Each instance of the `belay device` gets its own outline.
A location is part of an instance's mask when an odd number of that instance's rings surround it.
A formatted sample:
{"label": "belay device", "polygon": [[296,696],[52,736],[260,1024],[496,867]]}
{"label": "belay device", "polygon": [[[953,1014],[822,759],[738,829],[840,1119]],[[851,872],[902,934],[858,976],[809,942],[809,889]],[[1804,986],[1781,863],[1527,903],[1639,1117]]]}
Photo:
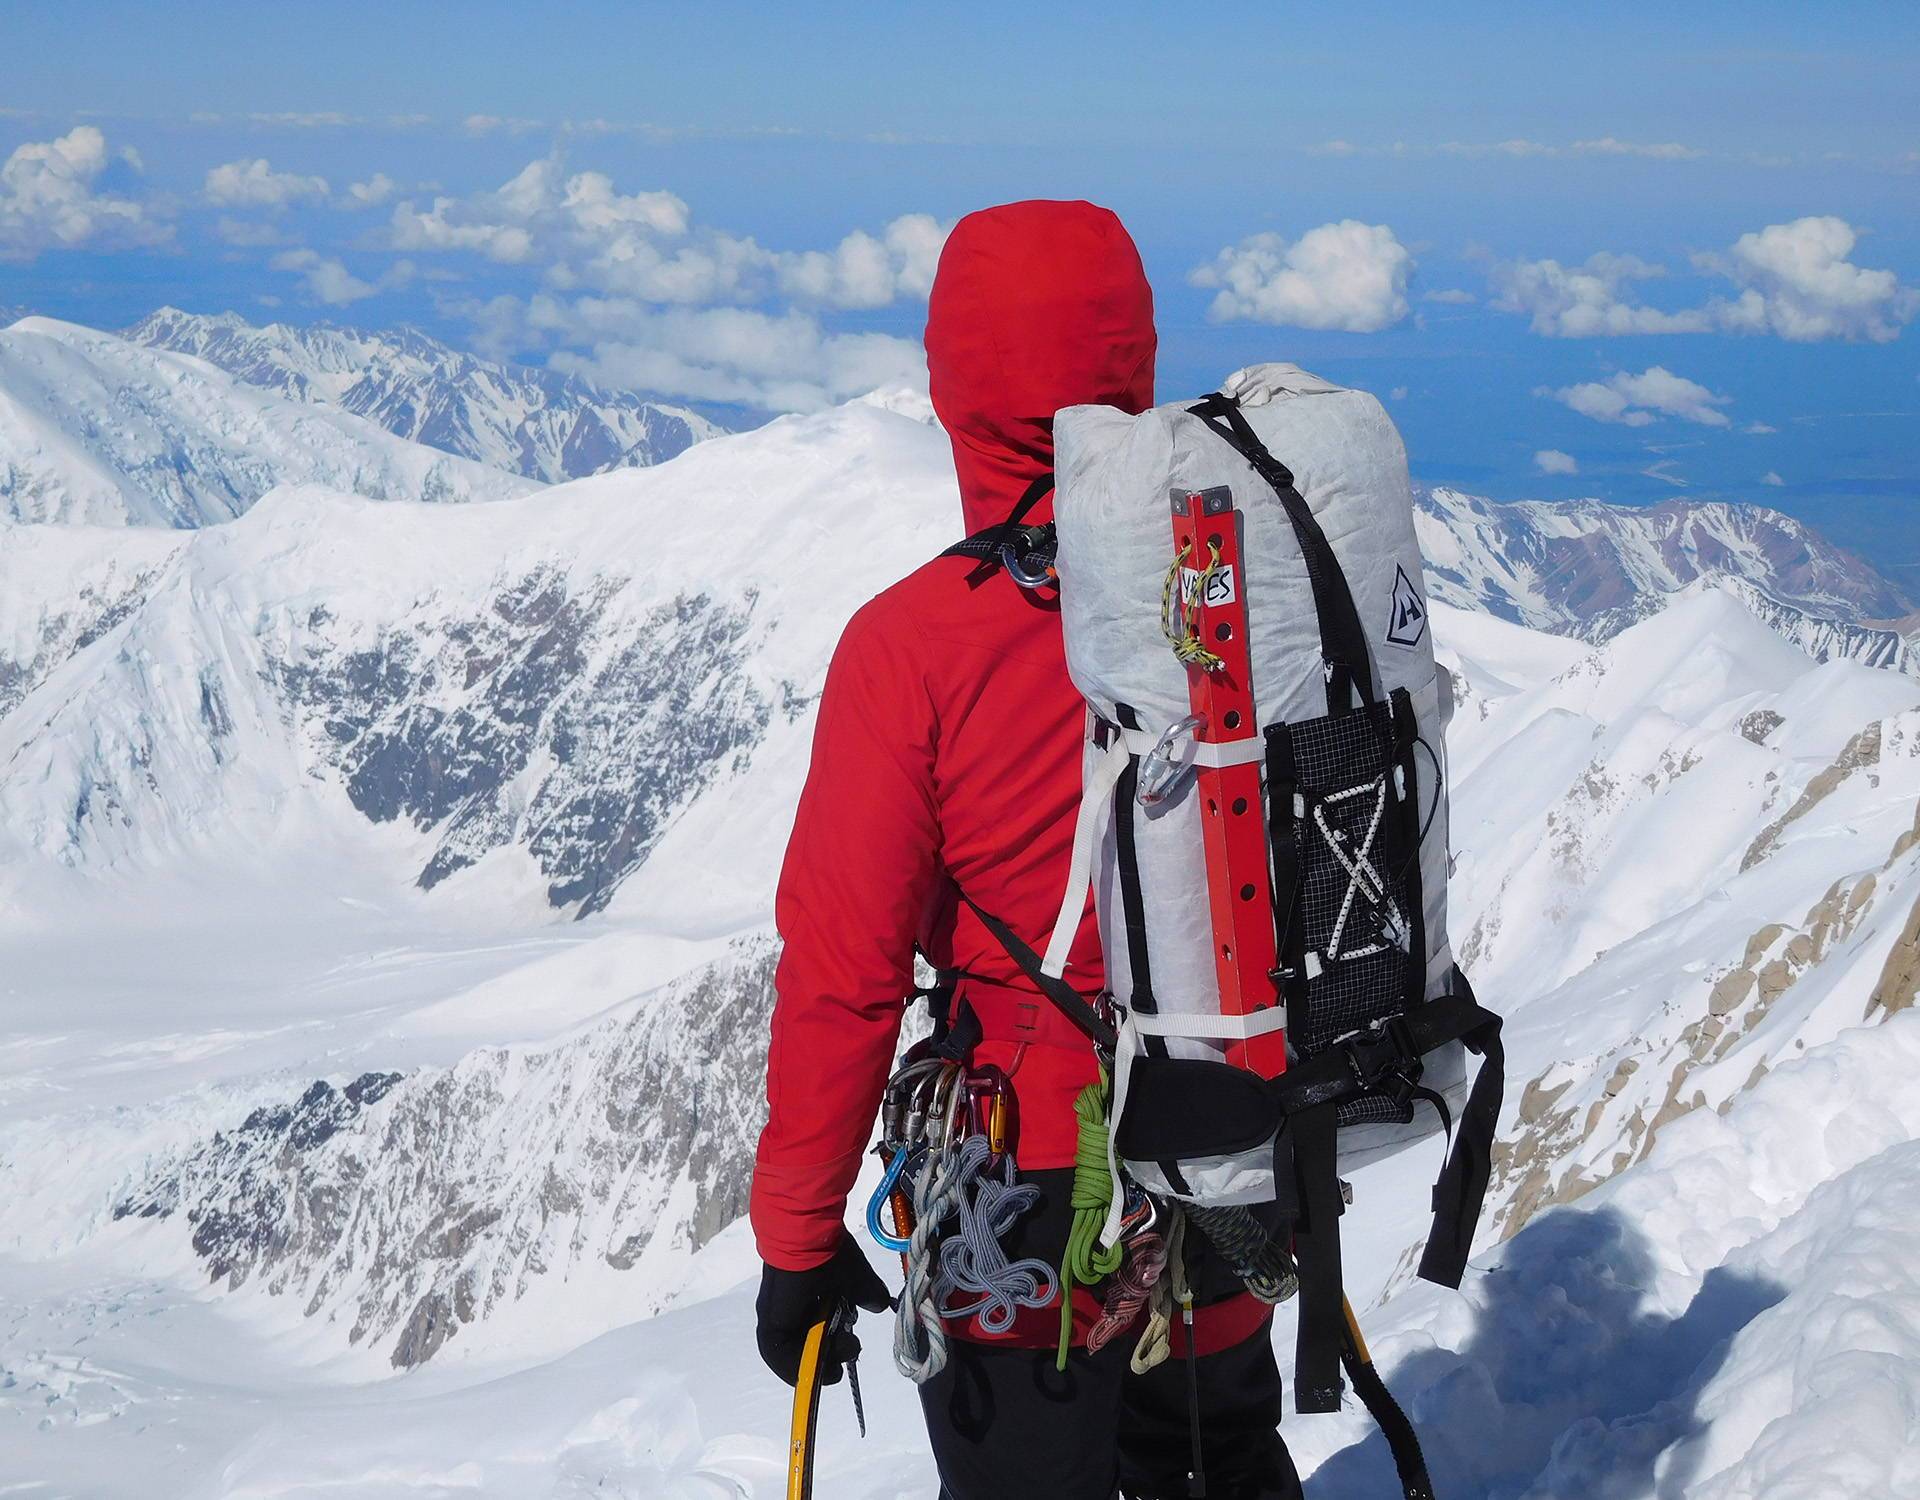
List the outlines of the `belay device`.
{"label": "belay device", "polygon": [[[1289,1222],[1300,1293],[1295,1402],[1303,1413],[1338,1408],[1341,1363],[1388,1432],[1408,1495],[1431,1493],[1411,1429],[1378,1382],[1343,1304],[1339,1228],[1344,1206],[1340,1167],[1446,1130],[1451,1144],[1433,1194],[1434,1223],[1419,1274],[1457,1286],[1484,1193],[1504,1078],[1498,1018],[1477,1004],[1446,937],[1447,838],[1444,728],[1451,711],[1449,680],[1434,661],[1403,446],[1377,400],[1287,368],[1277,400],[1248,408],[1220,395],[1131,415],[1108,407],[1071,407],[1055,417],[1057,561],[1068,666],[1091,711],[1071,884],[1046,955],[1009,943],[1036,981],[1113,1053],[1112,1175],[1183,1203],[1204,1233],[1210,1215],[1275,1203]],[[1094,1025],[1064,966],[1092,884],[1111,990]],[[1103,1241],[1112,1243],[1124,1194],[1116,1189]],[[1469,1089],[1465,1052],[1481,1059]]]}

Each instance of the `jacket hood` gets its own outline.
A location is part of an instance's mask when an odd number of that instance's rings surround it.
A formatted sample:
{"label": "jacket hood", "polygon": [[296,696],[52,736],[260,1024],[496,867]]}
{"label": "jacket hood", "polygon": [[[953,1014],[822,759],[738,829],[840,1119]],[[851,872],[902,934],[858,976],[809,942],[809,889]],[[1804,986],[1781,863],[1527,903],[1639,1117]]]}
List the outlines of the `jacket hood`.
{"label": "jacket hood", "polygon": [[[1105,403],[1136,414],[1152,406],[1156,344],[1151,293],[1137,249],[1116,215],[1091,203],[1032,200],[985,209],[962,217],[946,241],[931,290],[925,338],[933,406],[952,442],[968,534],[1004,521],[1029,483],[1053,465],[1053,417],[1064,406]],[[1051,518],[1050,495],[1028,514],[1033,521]]]}

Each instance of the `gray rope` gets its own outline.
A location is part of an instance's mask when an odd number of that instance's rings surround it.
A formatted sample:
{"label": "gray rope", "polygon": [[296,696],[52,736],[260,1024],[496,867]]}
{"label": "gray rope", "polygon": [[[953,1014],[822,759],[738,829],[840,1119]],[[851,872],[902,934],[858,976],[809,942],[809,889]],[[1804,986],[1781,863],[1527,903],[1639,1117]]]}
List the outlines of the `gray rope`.
{"label": "gray rope", "polygon": [[894,1350],[895,1367],[917,1385],[926,1383],[943,1370],[948,1358],[947,1338],[934,1293],[933,1244],[941,1222],[951,1214],[959,1193],[958,1150],[953,1146],[927,1155],[912,1183],[914,1222],[906,1261],[905,1284],[897,1305]]}
{"label": "gray rope", "polygon": [[1245,1207],[1205,1207],[1188,1204],[1184,1212],[1257,1300],[1270,1304],[1282,1303],[1298,1291],[1298,1276],[1290,1253],[1263,1228]]}
{"label": "gray rope", "polygon": [[[972,1135],[961,1146],[957,1177],[959,1233],[942,1241],[934,1293],[940,1314],[950,1319],[977,1316],[984,1332],[997,1335],[1011,1328],[1020,1308],[1042,1308],[1053,1304],[1059,1290],[1053,1269],[1036,1257],[1009,1263],[1000,1241],[1022,1214],[1031,1209],[1041,1196],[1038,1186],[1016,1185],[1013,1158],[1004,1155],[999,1179],[985,1171],[992,1152],[986,1136]],[[958,1306],[954,1301],[958,1293],[975,1293],[977,1300]]]}

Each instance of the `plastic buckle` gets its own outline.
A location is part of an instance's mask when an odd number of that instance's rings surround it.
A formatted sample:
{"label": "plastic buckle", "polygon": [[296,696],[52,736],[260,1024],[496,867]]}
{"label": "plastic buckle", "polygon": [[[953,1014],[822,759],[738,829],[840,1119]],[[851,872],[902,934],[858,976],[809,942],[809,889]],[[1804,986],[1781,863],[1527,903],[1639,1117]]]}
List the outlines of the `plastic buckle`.
{"label": "plastic buckle", "polygon": [[[1403,1015],[1388,1018],[1346,1042],[1346,1056],[1356,1082],[1362,1090],[1374,1090],[1390,1078],[1396,1081],[1395,1095],[1403,1093],[1409,1096],[1422,1071],[1420,1058],[1414,1048],[1412,1033]],[[1397,1098],[1397,1102],[1404,1104],[1405,1098]]]}

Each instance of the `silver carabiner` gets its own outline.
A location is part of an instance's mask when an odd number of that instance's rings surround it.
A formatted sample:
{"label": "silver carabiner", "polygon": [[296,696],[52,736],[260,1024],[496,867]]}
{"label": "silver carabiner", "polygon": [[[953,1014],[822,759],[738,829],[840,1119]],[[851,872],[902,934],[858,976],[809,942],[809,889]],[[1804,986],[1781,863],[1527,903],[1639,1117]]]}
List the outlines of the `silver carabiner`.
{"label": "silver carabiner", "polygon": [[1031,591],[1052,585],[1055,581],[1052,569],[1044,565],[1036,570],[1027,569],[1021,561],[1019,552],[1011,540],[1001,544],[998,554],[999,562],[1012,580],[1023,589]]}
{"label": "silver carabiner", "polygon": [[1174,749],[1182,739],[1189,740],[1206,721],[1200,715],[1190,715],[1171,725],[1163,732],[1154,746],[1141,761],[1137,777],[1136,799],[1142,807],[1153,807],[1170,798],[1177,791],[1194,764],[1193,760],[1175,760]]}

